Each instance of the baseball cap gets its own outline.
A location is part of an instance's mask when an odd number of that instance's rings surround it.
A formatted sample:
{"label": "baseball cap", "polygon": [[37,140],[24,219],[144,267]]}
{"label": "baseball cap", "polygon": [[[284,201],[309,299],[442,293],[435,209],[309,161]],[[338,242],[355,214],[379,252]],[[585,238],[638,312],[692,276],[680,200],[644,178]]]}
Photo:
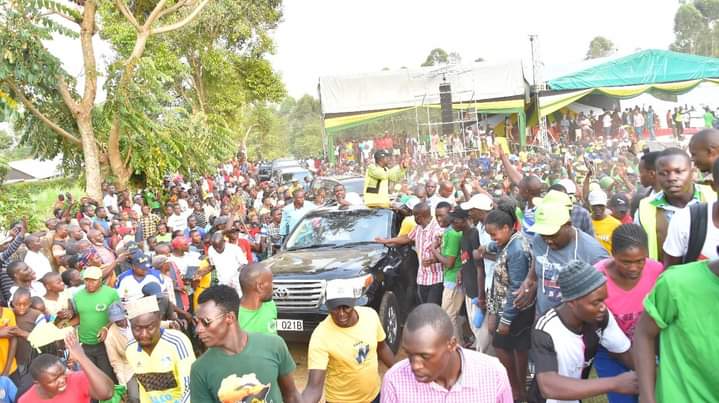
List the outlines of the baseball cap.
{"label": "baseball cap", "polygon": [[625,212],[629,210],[629,205],[630,203],[628,198],[625,194],[621,193],[617,193],[612,196],[609,200],[607,204],[613,211],[621,212]]}
{"label": "baseball cap", "polygon": [[126,318],[124,309],[120,303],[112,303],[108,308],[108,315],[110,322],[114,322],[122,320]]}
{"label": "baseball cap", "polygon": [[493,202],[491,198],[485,194],[481,193],[473,196],[466,202],[461,204],[460,206],[462,210],[478,209],[479,210],[488,211],[492,210]]}
{"label": "baseball cap", "polygon": [[89,279],[98,280],[102,278],[102,271],[99,267],[91,266],[85,268],[82,273],[82,278],[85,279]]}
{"label": "baseball cap", "polygon": [[327,287],[326,292],[326,305],[329,311],[341,306],[355,306],[357,301],[354,291],[352,283],[348,281],[334,280],[331,287]]}
{"label": "baseball cap", "polygon": [[600,190],[596,190],[598,191],[593,191],[589,193],[588,197],[588,201],[590,206],[594,206],[598,205],[605,206],[607,205],[607,195],[604,191]]}
{"label": "baseball cap", "polygon": [[563,204],[549,203],[546,202],[539,205],[535,211],[535,223],[528,230],[528,231],[547,236],[553,235],[557,233],[563,225],[570,221],[569,211]]}
{"label": "baseball cap", "polygon": [[537,197],[532,199],[532,201],[535,206],[539,206],[543,204],[548,204],[559,205],[564,206],[568,208],[572,206],[572,202],[570,197],[566,193],[559,191],[555,190],[551,190],[542,198]]}
{"label": "baseball cap", "polygon": [[147,270],[151,269],[152,267],[149,257],[144,254],[141,250],[135,250],[130,257],[128,261],[131,265]]}
{"label": "baseball cap", "polygon": [[557,182],[563,187],[564,187],[567,192],[567,194],[572,195],[576,194],[576,187],[575,183],[571,180],[566,178],[562,179],[561,179]]}
{"label": "baseball cap", "polygon": [[563,302],[571,301],[582,297],[590,293],[606,283],[606,277],[593,266],[585,262],[578,260],[573,260],[563,269],[559,273],[558,283],[559,283],[562,301]]}
{"label": "baseball cap", "polygon": [[144,296],[151,296],[160,294],[163,292],[159,283],[153,281],[148,283],[143,286],[141,290]]}

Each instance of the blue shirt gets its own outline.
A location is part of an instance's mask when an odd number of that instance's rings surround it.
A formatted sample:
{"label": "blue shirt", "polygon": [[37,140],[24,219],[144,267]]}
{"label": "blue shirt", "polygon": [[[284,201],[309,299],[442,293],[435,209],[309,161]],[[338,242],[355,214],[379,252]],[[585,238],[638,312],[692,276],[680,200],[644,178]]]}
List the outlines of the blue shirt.
{"label": "blue shirt", "polygon": [[17,388],[11,380],[7,376],[2,376],[0,379],[0,403],[12,403],[16,401]]}
{"label": "blue shirt", "polygon": [[282,211],[282,217],[280,225],[280,235],[285,236],[289,234],[304,216],[307,213],[316,207],[313,203],[305,201],[302,207],[298,209],[295,207],[294,203],[284,207]]}

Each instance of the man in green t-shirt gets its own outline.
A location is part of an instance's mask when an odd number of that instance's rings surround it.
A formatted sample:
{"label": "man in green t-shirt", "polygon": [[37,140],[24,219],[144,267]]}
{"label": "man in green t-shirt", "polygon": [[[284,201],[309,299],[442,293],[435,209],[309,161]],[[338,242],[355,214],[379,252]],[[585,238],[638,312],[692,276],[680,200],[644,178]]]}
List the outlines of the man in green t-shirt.
{"label": "man in green t-shirt", "polygon": [[[716,377],[716,370],[719,359],[719,349],[714,341],[719,332],[719,317],[714,302],[719,298],[719,259],[711,262],[703,261],[670,267],[660,276],[652,290],[644,300],[644,312],[636,328],[633,343],[635,365],[639,381],[639,393],[643,402],[714,402],[719,395],[719,384]],[[661,352],[658,367],[656,363],[656,350]]]}
{"label": "man in green t-shirt", "polygon": [[102,284],[102,270],[97,267],[87,267],[82,273],[85,285],[84,289],[79,290],[73,297],[73,310],[79,321],[78,332],[79,340],[87,357],[116,383],[116,378],[109,360],[104,343],[110,323],[108,309],[111,304],[121,301],[116,290]]}
{"label": "man in green t-shirt", "polygon": [[438,204],[435,210],[435,214],[437,221],[441,227],[445,229],[440,245],[435,245],[434,254],[435,261],[442,263],[444,269],[443,276],[444,286],[442,296],[442,307],[447,313],[452,321],[455,331],[455,336],[462,341],[462,335],[461,328],[457,322],[457,317],[464,301],[464,293],[461,287],[461,279],[457,278],[462,266],[461,257],[461,249],[462,233],[454,230],[449,225],[451,221],[450,216],[455,213],[449,213],[450,204],[443,202]]}
{"label": "man in green t-shirt", "polygon": [[272,272],[264,266],[257,264],[252,264],[241,271],[240,276],[240,285],[242,289],[242,296],[238,316],[240,328],[248,332],[256,333],[277,334],[276,327],[277,311],[276,306],[272,298],[273,287],[272,286]]}
{"label": "man in green t-shirt", "polygon": [[240,300],[236,290],[226,285],[218,285],[209,288],[202,293],[198,300],[199,306],[196,312],[195,323],[198,337],[209,349],[192,365],[190,379],[191,402],[213,403],[243,401],[255,401],[280,403],[284,401],[292,403],[301,401],[301,396],[296,388],[292,373],[295,368],[295,364],[283,339],[276,335],[257,333],[249,333],[240,328],[236,314],[239,310]]}

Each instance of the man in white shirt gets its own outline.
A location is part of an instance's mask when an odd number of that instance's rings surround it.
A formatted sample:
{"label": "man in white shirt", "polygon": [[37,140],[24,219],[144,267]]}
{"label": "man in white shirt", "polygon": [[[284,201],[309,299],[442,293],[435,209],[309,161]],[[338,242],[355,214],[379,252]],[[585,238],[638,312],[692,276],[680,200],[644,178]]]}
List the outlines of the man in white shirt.
{"label": "man in white shirt", "polygon": [[364,205],[362,198],[358,194],[354,192],[346,192],[345,186],[341,184],[337,184],[334,188],[334,192],[336,203],[337,201],[338,206],[343,207],[356,206],[360,206]]}
{"label": "man in white shirt", "polygon": [[131,266],[131,270],[127,270],[120,275],[117,280],[117,291],[124,305],[129,301],[136,300],[144,296],[142,289],[147,283],[155,282],[162,286],[163,282],[162,276],[160,272],[152,267],[150,260],[141,250],[136,250],[128,260]]}
{"label": "man in white shirt", "polygon": [[433,212],[439,202],[447,202],[453,207],[457,204],[454,195],[454,188],[452,182],[444,181],[440,183],[438,192],[429,198],[429,202]]}
{"label": "man in white shirt", "polygon": [[611,133],[611,127],[612,119],[611,114],[609,111],[605,111],[604,115],[602,117],[602,123],[604,138],[607,139],[610,137]]}
{"label": "man in white shirt", "polygon": [[187,227],[187,217],[193,212],[183,212],[181,207],[178,203],[173,206],[173,214],[167,218],[167,224],[171,231],[175,231],[179,230],[184,232]]}
{"label": "man in white shirt", "polygon": [[34,235],[30,235],[25,238],[25,243],[28,250],[24,259],[24,261],[33,271],[38,279],[43,277],[47,273],[53,271],[52,267],[47,257],[40,252],[42,245],[40,238]]}
{"label": "man in white shirt", "polygon": [[109,184],[108,189],[103,198],[103,206],[107,208],[110,213],[114,214],[118,214],[118,199],[116,193],[115,186]]}
{"label": "man in white shirt", "polygon": [[242,292],[239,280],[239,274],[241,269],[248,264],[247,257],[245,253],[239,246],[225,242],[224,235],[220,232],[215,232],[212,237],[212,244],[208,251],[209,261],[216,271],[219,284],[223,285],[227,285],[237,290],[239,296],[242,297]]}

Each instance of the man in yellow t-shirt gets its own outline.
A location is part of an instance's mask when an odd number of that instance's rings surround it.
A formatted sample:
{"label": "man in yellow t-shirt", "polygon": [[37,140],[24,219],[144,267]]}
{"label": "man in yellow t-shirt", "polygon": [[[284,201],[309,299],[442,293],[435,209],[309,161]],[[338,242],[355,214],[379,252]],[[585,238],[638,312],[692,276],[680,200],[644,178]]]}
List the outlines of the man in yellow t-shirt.
{"label": "man in yellow t-shirt", "polygon": [[141,402],[182,402],[189,401],[190,370],[195,358],[193,347],[189,339],[181,332],[177,330],[160,328],[160,311],[158,303],[154,296],[149,296],[127,303],[127,316],[130,322],[134,340],[129,342],[125,352],[127,360],[135,375],[139,386]]}
{"label": "man in yellow t-shirt", "polygon": [[595,237],[604,248],[611,254],[612,246],[612,242],[611,240],[613,231],[619,226],[621,225],[621,222],[606,212],[607,196],[605,192],[601,190],[596,190],[589,193],[588,199],[591,209],[591,216],[595,234]]}
{"label": "man in yellow t-shirt", "polygon": [[303,401],[314,403],[319,402],[324,388],[326,401],[336,403],[367,403],[376,401],[380,392],[381,382],[378,365],[378,357],[388,368],[394,364],[394,355],[388,345],[384,342],[386,337],[377,313],[370,307],[355,307],[356,300],[353,296],[353,285],[328,286],[326,304],[330,314],[314,330],[309,343],[308,359],[309,379],[303,394]]}

